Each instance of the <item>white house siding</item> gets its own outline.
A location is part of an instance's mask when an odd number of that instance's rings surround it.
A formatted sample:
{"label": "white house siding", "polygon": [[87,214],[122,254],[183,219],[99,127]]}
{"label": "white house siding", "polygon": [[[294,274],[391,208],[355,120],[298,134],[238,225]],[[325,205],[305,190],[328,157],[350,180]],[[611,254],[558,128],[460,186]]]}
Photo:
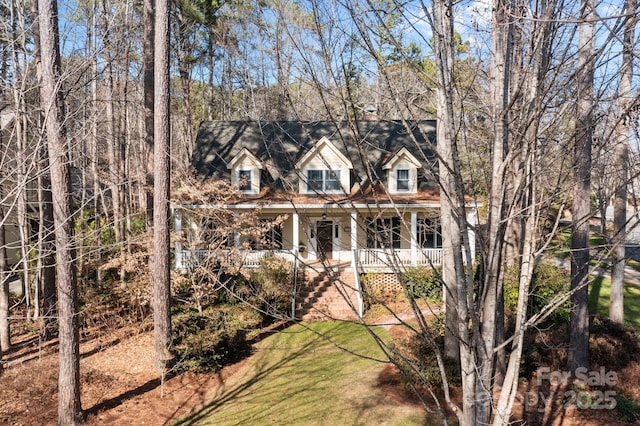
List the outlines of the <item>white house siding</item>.
{"label": "white house siding", "polygon": [[299,193],[308,193],[306,183],[306,174],[307,170],[325,170],[340,171],[340,182],[343,189],[347,192],[349,192],[350,184],[350,167],[338,153],[326,143],[321,145],[319,150],[305,162],[299,165],[302,172],[301,178],[299,181]]}
{"label": "white house siding", "polygon": [[[392,168],[388,169],[388,187],[391,192],[396,193],[415,193],[417,188],[417,171],[415,166],[412,162],[407,160],[406,158],[402,157],[400,160],[396,161]],[[398,169],[409,169],[409,180],[410,186],[409,190],[397,191],[396,171]]]}
{"label": "white house siding", "polygon": [[231,175],[232,184],[238,184],[238,174],[240,170],[251,170],[252,174],[251,190],[249,193],[253,194],[257,194],[260,192],[261,178],[261,171],[257,164],[255,160],[247,155],[244,155],[234,166]]}

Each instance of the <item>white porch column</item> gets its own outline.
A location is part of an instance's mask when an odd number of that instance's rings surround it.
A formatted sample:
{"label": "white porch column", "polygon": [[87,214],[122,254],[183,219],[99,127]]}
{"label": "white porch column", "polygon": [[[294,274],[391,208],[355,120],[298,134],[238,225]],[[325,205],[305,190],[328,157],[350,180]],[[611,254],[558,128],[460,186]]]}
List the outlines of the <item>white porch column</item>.
{"label": "white porch column", "polygon": [[292,234],[293,244],[293,253],[296,257],[299,253],[299,241],[300,243],[299,234],[299,214],[295,210],[292,216],[293,226]]}
{"label": "white porch column", "polygon": [[358,214],[356,210],[353,210],[350,215],[350,229],[351,233],[350,237],[351,243],[352,267],[356,286],[358,315],[362,318],[364,311],[364,304],[360,278],[358,268],[358,227],[357,220]]}
{"label": "white porch column", "polygon": [[176,233],[178,238],[176,239],[175,246],[175,269],[181,269],[185,267],[184,263],[183,254],[183,249],[181,240],[182,236],[182,215],[179,209],[172,208],[174,219],[174,230]]}
{"label": "white porch column", "polygon": [[[240,247],[240,236],[238,232],[236,231],[233,232],[234,244],[234,248],[237,249]],[[238,214],[236,213],[233,214],[234,219],[234,222],[237,222],[237,220],[235,220],[237,218]]]}
{"label": "white porch column", "polygon": [[418,249],[417,226],[417,212],[412,210],[411,215],[411,261],[413,266],[417,266],[418,254]]}
{"label": "white porch column", "polygon": [[356,212],[355,210],[351,212],[350,222],[351,240],[351,249],[352,251],[357,250],[358,233],[357,218],[357,210]]}
{"label": "white porch column", "polygon": [[467,229],[470,249],[471,259],[472,264],[475,259],[475,255],[476,235],[472,227],[475,227],[477,220],[477,211],[474,207],[467,215],[467,223],[470,225],[468,231]]}

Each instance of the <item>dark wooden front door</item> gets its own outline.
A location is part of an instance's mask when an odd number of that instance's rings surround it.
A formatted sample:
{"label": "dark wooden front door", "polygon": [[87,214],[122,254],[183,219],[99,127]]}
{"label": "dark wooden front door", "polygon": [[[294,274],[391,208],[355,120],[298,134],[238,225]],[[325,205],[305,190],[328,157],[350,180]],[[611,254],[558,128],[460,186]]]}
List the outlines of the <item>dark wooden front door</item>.
{"label": "dark wooden front door", "polygon": [[318,221],[316,224],[316,237],[318,253],[318,258],[322,260],[328,259],[332,259],[333,243],[333,228],[334,226],[332,221]]}

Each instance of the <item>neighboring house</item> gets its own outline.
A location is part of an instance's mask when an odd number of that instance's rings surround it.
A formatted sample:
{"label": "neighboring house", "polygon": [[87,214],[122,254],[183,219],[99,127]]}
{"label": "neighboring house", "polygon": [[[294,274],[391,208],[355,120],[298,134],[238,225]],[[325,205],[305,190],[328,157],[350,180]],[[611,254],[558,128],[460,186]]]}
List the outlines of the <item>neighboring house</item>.
{"label": "neighboring house", "polygon": [[[627,199],[625,238],[625,251],[627,259],[633,259],[640,262],[640,199],[632,198]],[[607,206],[605,213],[605,221],[609,226],[613,227],[614,211],[613,204],[615,199],[612,197]],[[632,182],[629,186],[629,193],[635,193],[634,186]]]}
{"label": "neighboring house", "polygon": [[[3,209],[3,214],[4,218],[2,224],[5,234],[5,246],[7,250],[7,256],[8,266],[13,269],[13,265],[17,264],[20,242],[19,231],[17,225],[17,219],[15,213],[15,209],[6,207],[13,205],[13,197],[7,197],[7,188],[5,187],[4,192],[0,193],[0,198],[11,198],[8,200],[4,200]],[[11,108],[0,109],[0,146],[3,150],[9,144],[12,136],[14,122],[16,115]],[[4,184],[10,189],[11,185]]]}
{"label": "neighboring house", "polygon": [[[201,123],[192,158],[192,166],[199,178],[225,179],[237,185],[243,196],[224,207],[237,212],[256,208],[265,220],[286,214],[287,219],[269,233],[270,247],[265,250],[248,250],[244,266],[257,266],[261,257],[270,252],[291,261],[306,282],[316,283],[316,287],[299,290],[317,305],[321,295],[337,284],[361,316],[363,309],[361,277],[366,273],[369,285],[398,286],[397,273],[408,267],[433,267],[442,263],[442,242],[440,234],[440,190],[434,171],[437,161],[432,152],[435,142],[435,120],[411,122],[368,120],[355,123],[339,122],[269,122],[215,121]],[[197,253],[179,243],[175,252],[176,268],[182,269],[198,259]],[[187,230],[180,206],[173,206],[176,217],[176,230],[184,234]],[[349,317],[354,311],[348,307],[320,313],[340,317]],[[476,212],[470,203],[468,218],[473,224]],[[303,302],[298,308],[298,314],[305,309]],[[229,238],[237,246],[239,239]],[[323,270],[328,277],[322,280]]]}
{"label": "neighboring house", "polygon": [[[626,221],[626,228],[625,243],[629,246],[637,247],[640,243],[640,199],[629,198],[627,202]],[[613,223],[614,215],[614,210],[613,206],[614,200],[612,196],[606,210],[606,221],[609,225]]]}

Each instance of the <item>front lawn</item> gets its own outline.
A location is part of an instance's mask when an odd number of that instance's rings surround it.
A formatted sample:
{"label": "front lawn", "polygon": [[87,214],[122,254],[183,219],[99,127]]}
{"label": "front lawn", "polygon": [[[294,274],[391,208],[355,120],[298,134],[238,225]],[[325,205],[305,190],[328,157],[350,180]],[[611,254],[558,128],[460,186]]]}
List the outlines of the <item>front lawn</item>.
{"label": "front lawn", "polygon": [[[424,410],[419,406],[399,397],[400,393],[388,394],[389,388],[381,378],[387,364],[374,360],[383,360],[384,356],[371,337],[363,327],[356,324],[337,322],[320,322],[305,325],[295,325],[274,334],[256,344],[256,353],[247,360],[246,364],[221,387],[207,396],[204,407],[181,420],[178,424],[185,425],[205,424],[218,425],[237,425],[241,424],[262,425],[321,425],[334,424],[357,425],[427,425]],[[377,328],[376,333],[385,340],[391,339],[387,331]],[[366,355],[369,359],[355,355]]]}
{"label": "front lawn", "polygon": [[[611,288],[611,280],[607,277],[597,277],[590,283],[589,290],[589,308],[591,313],[597,313],[608,318],[609,312],[609,300]],[[633,284],[626,283],[624,289],[624,316],[625,324],[640,328],[640,286]]]}

